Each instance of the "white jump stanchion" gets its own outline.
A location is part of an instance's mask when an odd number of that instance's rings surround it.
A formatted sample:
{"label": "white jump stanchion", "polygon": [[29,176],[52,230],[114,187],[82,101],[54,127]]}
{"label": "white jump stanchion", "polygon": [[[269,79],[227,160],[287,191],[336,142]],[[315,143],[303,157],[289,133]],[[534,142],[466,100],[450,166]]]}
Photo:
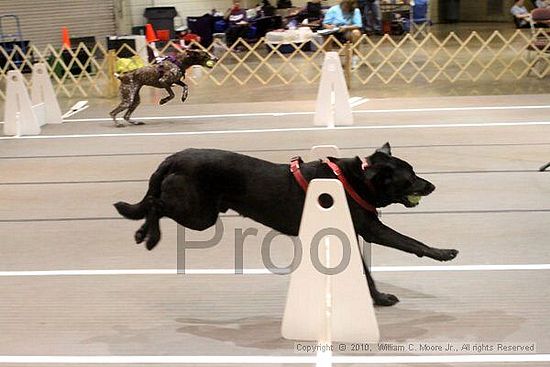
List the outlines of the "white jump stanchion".
{"label": "white jump stanchion", "polygon": [[334,145],[320,145],[318,146],[314,146],[311,150],[309,155],[309,159],[312,160],[319,159],[323,159],[327,157],[334,157],[339,158],[340,156],[340,151],[338,147]]}
{"label": "white jump stanchion", "polygon": [[[320,145],[318,146],[313,146],[310,152],[309,156],[309,160],[322,159],[327,157],[331,157],[340,158],[341,156],[340,151],[338,147],[334,145]],[[368,242],[364,241],[364,239],[357,237],[358,241],[363,252],[362,253],[363,258],[368,262],[371,257],[371,248],[372,244]]]}
{"label": "white jump stanchion", "polygon": [[59,124],[63,122],[61,111],[45,64],[41,63],[33,64],[31,95],[30,97],[24,82],[23,76],[19,70],[12,70],[7,73],[6,96],[6,100],[4,118],[4,134],[17,136],[26,135],[36,135],[40,134],[42,126],[48,123],[53,124]]}
{"label": "white jump stanchion", "polygon": [[24,82],[22,74],[19,70],[11,70],[7,72],[6,93],[6,98],[4,116],[4,134],[16,136],[27,135],[38,135],[41,131],[41,120],[45,119],[44,106],[40,105],[33,107],[30,97]]}
{"label": "white jump stanchion", "polygon": [[334,52],[327,52],[322,69],[321,78],[317,98],[314,119],[314,125],[331,127],[339,125],[353,125],[353,115],[349,100],[349,95],[345,78],[338,53]]}
{"label": "white jump stanchion", "polygon": [[[287,339],[308,341],[371,342],[379,342],[379,331],[367,282],[363,273],[362,260],[345,193],[341,182],[335,179],[314,179],[310,183],[307,193],[299,232],[302,248],[302,260],[299,266],[291,275],[286,305],[282,325],[282,336]],[[331,195],[334,204],[329,208],[323,208],[319,202],[319,197],[323,194]],[[320,264],[313,261],[318,261],[326,268],[342,267],[337,274],[331,275],[319,270]],[[343,257],[343,247],[348,252],[349,260]],[[318,238],[328,228],[331,234]],[[334,234],[337,230],[341,239]]]}
{"label": "white jump stanchion", "polygon": [[61,110],[50,78],[47,71],[46,65],[43,63],[37,63],[33,65],[31,96],[31,98],[33,105],[38,105],[43,104],[45,118],[41,121],[41,125],[48,124],[60,124],[63,122]]}

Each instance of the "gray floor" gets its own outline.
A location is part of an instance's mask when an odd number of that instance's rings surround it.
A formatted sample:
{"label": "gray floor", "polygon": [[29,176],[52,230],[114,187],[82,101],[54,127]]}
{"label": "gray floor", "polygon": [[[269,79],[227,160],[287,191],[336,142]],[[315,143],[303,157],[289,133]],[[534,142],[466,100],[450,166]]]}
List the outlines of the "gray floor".
{"label": "gray floor", "polygon": [[[46,126],[41,139],[0,139],[0,271],[23,271],[85,269],[176,269],[176,225],[169,221],[162,221],[163,242],[151,253],[131,241],[139,223],[119,219],[110,203],[120,200],[135,201],[143,195],[150,173],[167,154],[188,147],[213,147],[233,150],[284,163],[297,154],[305,155],[313,144],[337,144],[345,155],[366,155],[387,140],[394,145],[394,154],[413,163],[417,171],[435,183],[438,189],[415,210],[396,206],[383,210],[383,222],[433,246],[460,249],[460,257],[448,265],[549,264],[548,227],[550,220],[550,174],[535,170],[550,159],[550,125],[527,125],[534,121],[548,121],[548,109],[395,112],[379,110],[402,108],[531,105],[547,105],[549,95],[526,95],[522,96],[374,99],[357,108],[355,129],[298,130],[311,127],[312,101],[268,103],[181,105],[171,104],[162,108],[142,106],[136,117],[168,116],[142,126],[116,130],[109,122],[92,119],[105,116],[105,106],[95,106],[73,118],[92,120],[68,122],[60,126]],[[83,276],[0,277],[0,355],[205,355],[282,356],[295,355],[292,342],[281,339],[279,332],[289,277],[273,275],[107,275]],[[538,354],[550,353],[550,291],[550,270],[375,272],[380,289],[397,295],[402,301],[394,307],[376,309],[384,342],[535,342]],[[230,213],[222,218],[227,234],[216,248],[189,252],[186,267],[197,269],[232,268],[234,259],[233,229],[257,226],[262,235],[267,229]],[[442,265],[374,245],[372,250],[373,266]],[[262,268],[259,240],[245,243],[244,268]],[[273,258],[280,264],[287,264],[292,250],[282,237],[273,244]],[[208,117],[202,115],[271,112],[279,115],[235,117]],[[448,126],[467,123],[489,124],[485,126]],[[518,123],[511,126],[492,126],[503,122]],[[305,112],[301,115],[280,115],[287,112]],[[184,114],[191,118],[170,118]],[[431,125],[413,128],[405,125]]]}

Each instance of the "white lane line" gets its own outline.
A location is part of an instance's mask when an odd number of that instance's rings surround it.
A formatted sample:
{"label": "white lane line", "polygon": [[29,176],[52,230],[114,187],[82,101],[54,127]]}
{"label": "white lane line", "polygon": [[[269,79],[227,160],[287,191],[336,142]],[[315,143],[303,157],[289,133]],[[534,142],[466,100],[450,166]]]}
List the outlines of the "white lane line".
{"label": "white lane line", "polygon": [[[407,113],[430,112],[474,111],[495,110],[550,109],[550,105],[520,105],[518,106],[482,106],[460,107],[417,108],[389,109],[379,109],[359,110],[353,111],[354,113],[367,114],[372,113],[376,114],[383,113]],[[293,116],[315,115],[312,111],[302,111],[300,112],[268,112],[246,113],[213,114],[195,115],[156,116],[135,118],[138,120],[151,121],[156,120],[179,119],[183,120],[190,119],[236,118],[243,117],[270,117]],[[112,121],[112,119],[107,117],[99,117],[96,118],[64,119],[64,122],[95,122]],[[360,105],[370,100],[367,99],[357,100],[358,97],[350,101],[353,108]],[[3,120],[0,124],[4,124]]]}
{"label": "white lane line", "polygon": [[490,271],[513,270],[550,270],[550,264],[518,264],[496,265],[482,264],[484,265],[453,265],[445,266],[447,265],[425,266],[376,266],[372,267],[372,271],[379,272],[403,272],[426,271]]}
{"label": "white lane line", "polygon": [[[550,270],[550,264],[509,264],[507,265],[457,265],[417,266],[375,266],[371,267],[371,271],[376,272],[419,272],[442,271],[483,271],[526,270]],[[0,277],[27,277],[50,276],[83,276],[106,275],[175,275],[179,272],[175,269],[110,269],[100,270],[93,269],[89,270],[55,270],[33,271],[0,271]],[[185,275],[235,275],[235,270],[230,268],[224,269],[185,269]],[[243,275],[273,275],[268,269],[262,268],[260,269],[243,269]]]}
{"label": "white lane line", "polygon": [[[405,113],[428,112],[474,111],[485,110],[510,110],[533,109],[550,109],[550,105],[525,105],[523,106],[483,106],[461,107],[424,108],[383,109],[355,110],[354,113],[366,114],[373,113]],[[200,115],[187,115],[165,116],[141,117],[135,119],[140,120],[153,120],[176,119],[200,119],[223,118],[256,117],[269,117],[292,116],[314,115],[313,111],[302,111],[300,112],[269,112],[247,113],[210,114]],[[82,122],[105,121],[111,121],[111,118],[101,117],[97,118],[67,119],[64,122]],[[362,99],[358,98],[350,100],[352,107],[356,107],[370,100]]]}
{"label": "white lane line", "polygon": [[488,123],[479,122],[473,123],[432,124],[407,124],[385,125],[361,126],[347,126],[330,128],[324,127],[281,128],[251,129],[217,130],[174,132],[142,133],[125,133],[85,134],[63,135],[48,135],[9,137],[0,137],[0,140],[34,140],[49,139],[84,138],[111,137],[146,137],[169,136],[185,136],[239,134],[262,133],[293,132],[335,131],[369,130],[390,129],[422,129],[445,128],[483,128],[506,127],[520,126],[524,127],[533,126],[543,126],[550,125],[550,121],[526,121],[524,122],[510,122]]}
{"label": "white lane line", "polygon": [[460,107],[449,107],[427,108],[413,108],[391,109],[380,109],[358,110],[352,112],[356,113],[395,113],[438,112],[464,111],[501,110],[510,110],[533,109],[549,109],[550,105],[521,105],[519,106],[482,106]]}
{"label": "white lane line", "polygon": [[[317,357],[313,356],[0,356],[0,363],[39,364],[313,364],[317,362]],[[336,364],[352,364],[356,363],[367,364],[431,364],[454,363],[496,363],[517,362],[521,363],[536,362],[550,362],[550,354],[496,354],[494,355],[458,355],[398,356],[332,356],[331,361]]]}
{"label": "white lane line", "polygon": [[[533,109],[550,109],[550,105],[524,105],[522,106],[483,106],[461,107],[424,108],[383,109],[356,110],[352,113],[364,114],[375,113],[406,113],[429,112],[475,111],[491,110],[510,110]],[[299,112],[269,112],[247,113],[210,114],[200,115],[187,115],[165,116],[143,117],[135,118],[139,120],[188,119],[234,118],[245,117],[268,117],[295,116],[314,115],[316,112],[308,111],[303,111]],[[111,118],[96,118],[66,119],[65,122],[82,122],[105,121],[111,121]],[[367,99],[354,99],[351,103],[353,108],[370,100]]]}

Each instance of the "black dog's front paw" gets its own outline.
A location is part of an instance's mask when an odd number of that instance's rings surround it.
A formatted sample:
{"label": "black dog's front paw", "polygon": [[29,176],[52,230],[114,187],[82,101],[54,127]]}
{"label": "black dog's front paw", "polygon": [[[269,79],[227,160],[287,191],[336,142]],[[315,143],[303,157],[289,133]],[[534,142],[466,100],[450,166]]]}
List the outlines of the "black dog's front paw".
{"label": "black dog's front paw", "polygon": [[374,304],[378,306],[391,306],[399,302],[399,300],[395,295],[384,293],[378,293],[374,298]]}
{"label": "black dog's front paw", "polygon": [[441,261],[448,261],[452,260],[458,255],[459,251],[454,249],[434,249],[434,253],[430,255],[430,257],[436,260]]}

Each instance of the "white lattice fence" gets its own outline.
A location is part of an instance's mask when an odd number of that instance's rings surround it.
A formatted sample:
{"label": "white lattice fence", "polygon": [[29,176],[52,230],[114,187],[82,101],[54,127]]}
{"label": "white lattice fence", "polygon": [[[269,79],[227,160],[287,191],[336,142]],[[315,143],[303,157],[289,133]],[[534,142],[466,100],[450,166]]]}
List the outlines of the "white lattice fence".
{"label": "white lattice fence", "polygon": [[[377,81],[387,84],[396,81],[408,83],[423,81],[430,83],[441,80],[453,83],[459,81],[478,81],[482,80],[497,81],[506,78],[516,80],[526,77],[532,70],[538,78],[547,76],[549,71],[549,53],[550,35],[541,31],[536,35],[518,30],[508,38],[497,31],[485,37],[473,32],[465,38],[461,38],[452,32],[442,40],[430,33],[421,39],[408,35],[398,40],[386,36],[375,42],[366,37],[353,47],[353,52],[360,60],[359,66],[351,74],[362,84]],[[540,48],[534,49],[535,40],[538,40]]]}
{"label": "white lattice fence", "polygon": [[[437,36],[433,33],[411,34],[396,39],[388,35],[381,38],[370,38],[364,35],[358,43],[343,45],[332,37],[320,44],[315,41],[309,43],[269,45],[263,38],[252,45],[240,40],[230,48],[216,41],[207,50],[220,58],[214,69],[205,70],[200,80],[190,79],[193,84],[208,80],[215,85],[288,85],[293,83],[312,84],[319,80],[325,51],[339,51],[353,85],[425,82],[430,83],[437,82],[517,80],[528,77],[544,78],[550,74],[550,35],[542,30],[535,33],[519,30],[509,35],[504,35],[498,31],[484,36],[474,32],[464,37],[451,33],[445,36]],[[72,50],[54,48],[50,45],[41,50],[32,46],[24,50],[16,45],[10,52],[0,47],[0,98],[5,98],[4,86],[7,71],[11,69],[29,70],[33,62],[42,62],[46,64],[57,94],[66,97],[89,96],[112,96],[116,91],[115,64],[118,56],[128,57],[139,54],[141,50],[133,50],[126,44],[116,51],[109,51],[99,43],[90,49],[83,44]],[[170,43],[158,51],[162,54],[182,51],[178,44]],[[355,56],[354,69],[351,68],[351,54]]]}

